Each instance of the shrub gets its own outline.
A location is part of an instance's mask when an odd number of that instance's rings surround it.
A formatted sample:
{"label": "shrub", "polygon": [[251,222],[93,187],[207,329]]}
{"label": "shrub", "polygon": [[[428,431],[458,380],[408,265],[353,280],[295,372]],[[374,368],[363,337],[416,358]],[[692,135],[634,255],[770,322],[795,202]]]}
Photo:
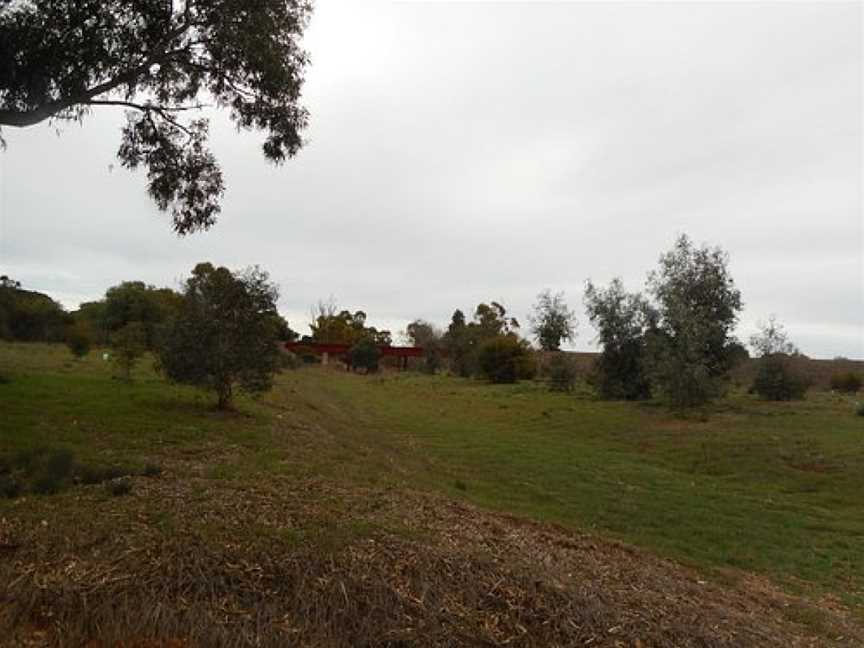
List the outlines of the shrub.
{"label": "shrub", "polygon": [[81,358],[87,355],[91,348],[91,337],[89,329],[83,322],[76,322],[67,332],[65,342],[72,354],[77,358]]}
{"label": "shrub", "polygon": [[773,354],[761,357],[751,390],[766,400],[783,401],[803,399],[811,383],[805,375],[796,370],[790,361],[790,356],[783,354]]}
{"label": "shrub", "polygon": [[51,451],[36,451],[27,460],[27,466],[33,476],[32,487],[33,492],[40,494],[53,494],[58,492],[68,483],[71,478],[74,466],[74,458],[72,453],[65,449]]}
{"label": "shrub", "polygon": [[373,339],[369,337],[363,337],[356,343],[351,348],[348,353],[350,367],[363,369],[368,373],[372,373],[377,372],[379,368],[380,352],[377,345]]}
{"label": "shrub", "polygon": [[281,370],[297,370],[303,363],[300,357],[295,353],[288,351],[282,351],[280,357],[279,365]]}
{"label": "shrub", "polygon": [[108,482],[107,488],[110,494],[115,497],[127,495],[132,492],[132,482],[127,478],[121,478]]}
{"label": "shrub", "polygon": [[77,466],[76,471],[76,480],[80,483],[86,485],[91,485],[101,483],[127,475],[128,471],[116,466],[112,466],[102,467],[82,464]]}
{"label": "shrub", "polygon": [[830,383],[831,389],[840,392],[853,394],[859,392],[862,386],[862,379],[860,375],[850,371],[850,372],[835,373],[831,377]]}
{"label": "shrub", "polygon": [[864,417],[864,402],[860,403],[859,403],[856,410],[856,415]]}
{"label": "shrub", "polygon": [[148,477],[156,477],[162,475],[162,468],[155,464],[147,463],[142,471],[142,475]]}
{"label": "shrub", "polygon": [[13,499],[21,495],[23,491],[23,486],[20,481],[10,474],[0,474],[0,497],[3,497]]}
{"label": "shrub", "polygon": [[487,340],[480,345],[478,356],[478,362],[481,375],[493,383],[513,383],[520,379],[529,379],[534,376],[535,368],[530,348],[525,340],[519,340],[515,335],[509,334],[507,335],[500,335]]}
{"label": "shrub", "polygon": [[565,354],[558,353],[554,355],[547,368],[547,383],[551,391],[568,392],[572,391],[577,375],[577,370],[575,364],[572,359]]}

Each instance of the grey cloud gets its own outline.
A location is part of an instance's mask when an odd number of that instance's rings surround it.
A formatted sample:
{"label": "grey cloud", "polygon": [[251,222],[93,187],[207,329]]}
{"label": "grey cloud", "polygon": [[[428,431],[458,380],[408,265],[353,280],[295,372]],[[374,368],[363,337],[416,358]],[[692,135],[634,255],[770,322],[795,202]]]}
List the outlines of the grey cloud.
{"label": "grey cloud", "polygon": [[[579,312],[585,278],[604,282],[619,274],[635,290],[643,287],[645,275],[679,232],[726,248],[747,305],[739,332],[746,338],[757,321],[775,312],[807,354],[864,356],[864,233],[862,229],[862,50],[860,5],[815,3],[608,3],[362,3],[319,0],[307,41],[313,60],[305,96],[313,117],[307,146],[296,159],[277,169],[263,162],[257,135],[236,132],[222,116],[214,116],[213,147],[224,166],[228,188],[221,222],[209,233],[179,240],[143,194],[143,176],[109,168],[117,145],[119,114],[101,113],[57,137],[46,127],[4,133],[10,145],[0,161],[0,260],[3,271],[74,306],[78,300],[96,298],[109,286],[130,277],[172,286],[201,258],[238,268],[258,262],[282,285],[282,307],[295,326],[305,326],[310,303],[333,294],[347,308],[364,308],[373,323],[399,330],[415,316],[445,324],[456,307],[469,311],[481,300],[500,299],[522,320],[541,289],[563,290]],[[583,320],[576,347],[589,348],[593,333]]]}

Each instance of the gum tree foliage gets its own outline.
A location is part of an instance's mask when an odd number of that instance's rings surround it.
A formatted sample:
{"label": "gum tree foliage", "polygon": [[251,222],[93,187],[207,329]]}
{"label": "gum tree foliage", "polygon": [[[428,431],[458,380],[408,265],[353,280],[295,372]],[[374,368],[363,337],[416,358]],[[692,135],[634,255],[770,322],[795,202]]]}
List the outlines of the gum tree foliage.
{"label": "gum tree foliage", "polygon": [[193,269],[191,277],[185,281],[182,302],[178,316],[168,331],[159,354],[160,368],[170,380],[195,386],[216,392],[219,409],[229,408],[236,387],[254,393],[269,390],[280,362],[278,343],[277,310],[278,288],[269,282],[268,274],[256,267],[235,274],[225,267],[215,267],[209,263],[200,263]]}
{"label": "gum tree foliage", "polygon": [[441,354],[443,343],[443,334],[434,324],[418,318],[406,326],[405,336],[411,346],[420,347],[424,350],[423,372],[434,374],[441,365]]}
{"label": "gum tree foliage", "polygon": [[757,369],[751,391],[768,400],[784,401],[803,399],[811,382],[806,376],[794,367],[793,357],[800,355],[798,349],[789,339],[782,325],[771,315],[768,322],[759,325],[759,332],[750,337],[750,345],[757,357]]}
{"label": "gum tree foliage", "polygon": [[648,331],[655,327],[657,314],[640,293],[627,293],[620,278],[614,278],[607,288],[599,288],[589,281],[585,291],[585,303],[589,320],[598,332],[598,339],[602,346],[602,353],[595,363],[591,378],[601,397],[609,399],[621,399],[632,400],[648,398],[652,395],[646,360],[646,343]]}
{"label": "gum tree foliage", "polygon": [[520,340],[516,334],[512,333],[500,334],[484,339],[479,343],[477,353],[478,372],[481,376],[494,383],[514,383],[521,379],[528,379],[533,378],[535,371],[535,364],[529,343],[525,340]]}
{"label": "gum tree foliage", "polygon": [[392,334],[388,331],[366,326],[367,315],[364,311],[358,310],[353,313],[347,310],[337,311],[336,302],[332,298],[327,301],[321,301],[312,308],[311,340],[318,343],[335,343],[352,345],[362,339],[368,337],[377,345],[388,346],[392,343]]}
{"label": "gum tree foliage", "polygon": [[9,339],[23,341],[57,342],[65,339],[65,331],[71,319],[62,306],[47,295],[39,292],[23,289],[18,281],[4,275],[0,277],[0,339]]}
{"label": "gum tree foliage", "polygon": [[506,309],[502,304],[493,301],[488,304],[482,302],[475,308],[473,321],[467,323],[464,313],[458,309],[454,312],[450,323],[442,341],[449,354],[452,369],[461,376],[468,377],[478,372],[478,349],[483,342],[504,335],[516,334],[520,326],[516,318],[508,317]]}
{"label": "gum tree foliage", "polygon": [[539,293],[530,318],[532,333],[543,351],[559,351],[562,341],[569,341],[575,338],[576,317],[574,312],[568,308],[562,292],[552,294],[549,289]]}
{"label": "gum tree foliage", "polygon": [[736,356],[732,346],[737,340],[731,335],[743,303],[728,268],[728,255],[718,247],[696,247],[685,234],[676,240],[672,249],[660,257],[658,269],[649,274],[648,286],[656,304],[658,318],[656,330],[651,332],[648,339],[652,378],[674,408],[697,406],[706,403],[721,393]]}
{"label": "gum tree foliage", "polygon": [[309,114],[298,104],[308,57],[299,44],[312,9],[308,0],[0,0],[0,127],[28,127],[47,120],[82,120],[95,109],[127,109],[118,156],[123,167],[147,169],[148,192],[161,211],[171,211],[175,231],[182,234],[209,228],[217,219],[224,187],[220,166],[207,147],[208,120],[200,116],[207,103],[226,110],[238,128],[264,131],[263,154],[275,164],[295,155],[303,144],[300,134],[307,124]]}

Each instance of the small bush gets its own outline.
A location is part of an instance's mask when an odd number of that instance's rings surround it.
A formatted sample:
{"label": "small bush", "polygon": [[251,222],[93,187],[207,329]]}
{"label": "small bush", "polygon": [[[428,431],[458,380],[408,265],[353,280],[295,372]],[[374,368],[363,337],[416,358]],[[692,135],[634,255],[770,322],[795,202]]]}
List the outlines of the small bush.
{"label": "small bush", "polygon": [[147,463],[141,473],[144,477],[156,477],[162,475],[162,468],[155,464],[151,464]]}
{"label": "small bush", "polygon": [[38,494],[55,494],[64,488],[70,480],[74,466],[74,458],[72,453],[65,449],[50,451],[42,449],[38,449],[20,454],[20,466],[24,469],[25,473],[31,476],[31,491]]}
{"label": "small bush", "polygon": [[782,354],[775,354],[762,357],[759,362],[759,366],[751,390],[766,400],[780,401],[799,400],[804,398],[807,390],[811,384],[808,378],[793,367],[789,361],[789,356]]}
{"label": "small bush", "polygon": [[864,417],[864,402],[860,403],[859,403],[856,410],[856,415]]}
{"label": "small bush", "polygon": [[83,323],[79,322],[70,327],[67,332],[65,342],[71,353],[77,358],[82,358],[88,354],[91,348],[91,336],[88,328]]}
{"label": "small bush", "polygon": [[288,351],[283,351],[280,356],[279,363],[280,370],[295,370],[301,367],[304,361],[295,353]]}
{"label": "small bush", "polygon": [[23,486],[19,480],[9,474],[0,474],[0,497],[3,497],[13,499],[19,496],[23,493]]}
{"label": "small bush", "polygon": [[91,485],[101,483],[127,475],[129,471],[117,466],[97,466],[82,464],[77,466],[76,471],[76,481],[84,485]]}
{"label": "small bush", "polygon": [[550,362],[547,368],[547,380],[548,386],[551,391],[566,392],[572,391],[577,377],[577,370],[574,362],[565,354],[561,353],[557,353]]}
{"label": "small bush", "polygon": [[850,371],[850,372],[835,373],[831,376],[830,385],[832,390],[852,394],[857,393],[862,388],[862,379],[860,375]]}
{"label": "small bush", "polygon": [[483,342],[479,349],[478,362],[481,375],[493,383],[513,383],[521,379],[528,379],[533,378],[536,370],[531,349],[524,340],[520,340],[514,335],[500,335]]}
{"label": "small bush", "polygon": [[132,490],[132,483],[130,479],[126,478],[121,478],[108,482],[107,486],[109,494],[115,497],[124,496],[130,494]]}

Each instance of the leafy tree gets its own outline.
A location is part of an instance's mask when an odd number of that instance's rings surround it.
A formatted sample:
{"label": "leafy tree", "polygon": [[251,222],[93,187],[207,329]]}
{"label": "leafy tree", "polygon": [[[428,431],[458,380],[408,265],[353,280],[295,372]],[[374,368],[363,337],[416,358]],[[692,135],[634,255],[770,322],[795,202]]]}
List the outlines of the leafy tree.
{"label": "leafy tree", "polygon": [[620,278],[615,278],[607,288],[599,288],[589,281],[585,293],[585,303],[589,319],[598,332],[598,337],[602,347],[602,353],[595,363],[591,378],[601,397],[609,399],[621,399],[632,400],[650,398],[651,388],[646,363],[646,335],[657,315],[640,293],[627,293]]}
{"label": "leafy tree", "polygon": [[534,363],[530,347],[526,340],[521,340],[514,334],[501,334],[484,340],[478,347],[478,366],[481,375],[493,383],[513,383],[521,379],[531,379],[534,374]]}
{"label": "leafy tree", "polygon": [[448,352],[453,370],[462,377],[469,377],[473,370],[472,361],[473,341],[465,319],[465,314],[458,308],[453,314],[451,321],[443,338],[443,343]]}
{"label": "leafy tree", "polygon": [[273,318],[273,325],[278,340],[285,342],[294,341],[299,338],[299,334],[290,328],[288,321],[277,313]]}
{"label": "leafy tree", "polygon": [[79,304],[78,310],[73,312],[72,316],[75,322],[84,324],[91,332],[94,341],[99,344],[109,344],[109,333],[106,315],[106,304],[104,299],[96,301],[86,302]]}
{"label": "leafy tree", "polygon": [[308,0],[188,0],[184,2],[100,0],[35,0],[20,2],[0,2],[0,126],[27,127],[49,119],[80,121],[96,108],[126,108],[128,120],[122,130],[118,157],[126,168],[146,167],[149,193],[161,210],[172,212],[174,229],[181,234],[211,227],[218,216],[224,187],[220,166],[207,148],[208,120],[194,117],[209,101],[226,110],[239,128],[264,130],[266,137],[262,151],[268,160],[278,163],[296,154],[303,144],[300,134],[307,124],[308,112],[298,104],[308,56],[298,45],[312,9]]}
{"label": "leafy tree", "polygon": [[141,322],[129,322],[113,334],[111,338],[111,345],[113,352],[113,361],[121,373],[121,377],[127,381],[131,381],[132,371],[137,362],[146,350],[146,328]]}
{"label": "leafy tree", "polygon": [[66,344],[73,355],[77,358],[82,358],[89,353],[92,343],[92,335],[89,326],[84,322],[79,321],[72,324],[68,329],[66,335]]}
{"label": "leafy tree", "polygon": [[102,320],[101,324],[110,332],[118,330],[130,322],[139,322],[144,328],[145,344],[148,349],[154,349],[161,329],[175,316],[180,306],[181,298],[179,294],[169,288],[157,288],[140,281],[126,281],[107,289],[103,308],[101,312]]}
{"label": "leafy tree", "polygon": [[367,314],[359,310],[352,313],[347,310],[336,311],[335,301],[331,298],[328,302],[319,301],[318,305],[312,309],[312,322],[310,326],[312,333],[312,341],[320,343],[352,344],[367,336],[380,346],[389,346],[392,342],[391,332],[385,330],[379,331],[374,327],[366,327]]}
{"label": "leafy tree", "polygon": [[653,378],[674,408],[681,408],[704,404],[720,394],[734,360],[732,333],[742,306],[741,297],[728,270],[728,255],[719,248],[695,247],[685,234],[676,239],[673,249],[660,257],[659,269],[649,274],[649,288],[657,304],[657,328],[648,336],[649,354]]}
{"label": "leafy tree", "polygon": [[506,308],[500,303],[493,301],[488,304],[482,302],[475,308],[473,321],[466,323],[464,312],[457,309],[454,313],[447,331],[443,337],[443,343],[449,354],[453,369],[460,375],[464,377],[470,376],[482,371],[478,363],[478,352],[483,342],[502,336],[512,335],[516,337],[516,331],[520,328],[519,323],[515,318],[507,316]]}
{"label": "leafy tree", "polygon": [[366,336],[359,339],[351,348],[348,353],[350,366],[355,369],[362,369],[367,373],[374,373],[378,371],[381,353],[375,340],[371,337]]}
{"label": "leafy tree", "polygon": [[539,294],[530,319],[533,333],[542,350],[547,351],[559,351],[562,341],[569,341],[575,338],[576,317],[574,312],[568,308],[562,292],[553,294],[548,289]]}
{"label": "leafy tree", "polygon": [[751,347],[758,357],[763,357],[777,354],[792,355],[798,354],[798,349],[789,339],[784,327],[777,321],[776,316],[771,315],[767,324],[760,324],[758,333],[751,336],[749,341]]}
{"label": "leafy tree", "polygon": [[20,282],[3,275],[0,279],[0,338],[24,341],[35,341],[56,342],[63,341],[66,327],[70,322],[70,318],[61,305],[44,293],[22,289]]}
{"label": "leafy tree", "polygon": [[417,347],[421,347],[424,351],[424,360],[423,369],[426,373],[433,374],[437,371],[441,363],[441,352],[443,344],[442,335],[441,331],[434,325],[423,320],[418,319],[410,323],[406,328],[405,334],[411,345]]}
{"label": "leafy tree", "polygon": [[268,274],[256,267],[236,274],[223,267],[215,267],[209,263],[200,263],[193,269],[191,277],[184,283],[183,298],[178,316],[169,328],[159,352],[160,368],[170,380],[215,391],[219,409],[229,408],[236,386],[248,392],[262,392],[269,389],[280,364],[276,325],[278,290],[269,280]]}
{"label": "leafy tree", "polygon": [[771,315],[767,324],[761,324],[759,332],[750,338],[750,344],[758,358],[757,370],[751,390],[765,399],[779,401],[796,400],[803,399],[810,384],[809,379],[793,365],[793,358],[799,355],[797,347],[790,341],[782,325],[777,322],[776,317]]}
{"label": "leafy tree", "polygon": [[507,312],[505,306],[493,300],[490,304],[482,303],[476,307],[474,315],[474,326],[479,329],[479,337],[486,339],[500,335],[505,335],[517,331],[520,327],[519,322],[514,317],[507,317]]}

